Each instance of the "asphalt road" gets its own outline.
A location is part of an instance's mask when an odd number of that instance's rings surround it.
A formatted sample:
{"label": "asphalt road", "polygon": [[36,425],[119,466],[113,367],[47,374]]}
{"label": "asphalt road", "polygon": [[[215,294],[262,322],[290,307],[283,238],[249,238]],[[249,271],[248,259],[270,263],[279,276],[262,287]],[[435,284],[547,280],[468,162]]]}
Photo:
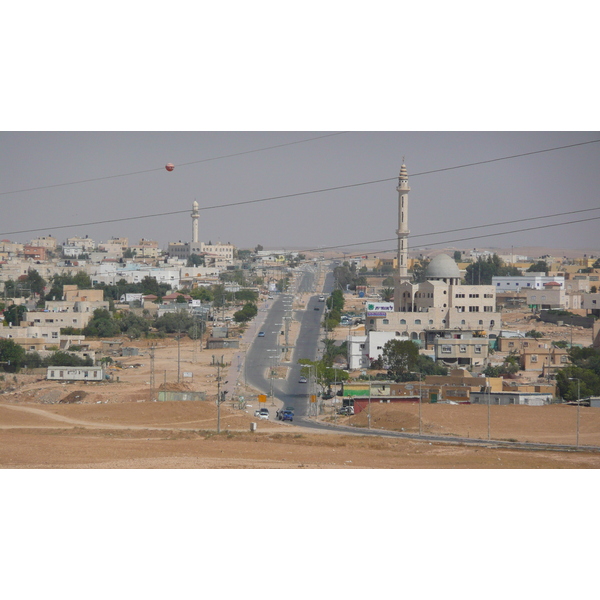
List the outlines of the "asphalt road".
{"label": "asphalt road", "polygon": [[[301,366],[297,363],[300,358],[315,360],[318,353],[324,304],[318,301],[318,297],[323,291],[317,288],[319,266],[309,265],[298,273],[294,290],[290,293],[279,294],[274,296],[261,329],[264,333],[264,337],[256,337],[246,356],[246,381],[252,386],[269,395],[273,394],[277,398],[282,401],[284,407],[292,407],[296,416],[308,415],[310,394],[315,392],[310,383],[299,383]],[[297,338],[291,361],[283,364],[289,368],[287,380],[269,379],[269,370],[282,355],[282,346],[285,342],[285,319],[290,317],[301,322],[300,331]],[[294,294],[308,294],[314,294],[303,311],[291,311]],[[328,272],[325,282],[324,293],[329,293],[333,282],[332,274]]]}

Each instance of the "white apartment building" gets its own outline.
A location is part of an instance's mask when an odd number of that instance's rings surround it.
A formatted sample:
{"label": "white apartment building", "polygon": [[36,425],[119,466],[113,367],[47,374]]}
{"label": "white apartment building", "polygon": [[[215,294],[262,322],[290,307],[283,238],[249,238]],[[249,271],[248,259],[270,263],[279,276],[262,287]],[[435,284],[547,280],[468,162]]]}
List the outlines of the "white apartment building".
{"label": "white apartment building", "polygon": [[565,280],[564,276],[547,276],[539,274],[529,274],[531,275],[513,276],[493,276],[492,281],[492,285],[497,293],[509,291],[519,291],[523,289],[534,289],[539,290],[544,289],[545,284],[556,283],[560,284],[560,288],[564,290],[565,284]]}

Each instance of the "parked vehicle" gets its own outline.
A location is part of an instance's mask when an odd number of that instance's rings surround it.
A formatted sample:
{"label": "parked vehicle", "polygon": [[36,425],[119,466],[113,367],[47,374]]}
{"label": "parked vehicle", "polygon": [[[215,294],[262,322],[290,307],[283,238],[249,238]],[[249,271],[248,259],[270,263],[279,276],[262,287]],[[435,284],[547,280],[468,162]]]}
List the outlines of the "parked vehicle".
{"label": "parked vehicle", "polygon": [[258,410],[259,414],[259,416],[258,414],[259,419],[264,419],[268,420],[269,418],[269,410],[266,408],[262,408]]}
{"label": "parked vehicle", "polygon": [[302,375],[299,379],[299,383],[307,383],[307,378],[303,376]]}
{"label": "parked vehicle", "polygon": [[354,415],[354,407],[350,406],[343,406],[338,412],[338,414],[342,415],[346,415],[351,416],[349,415]]}

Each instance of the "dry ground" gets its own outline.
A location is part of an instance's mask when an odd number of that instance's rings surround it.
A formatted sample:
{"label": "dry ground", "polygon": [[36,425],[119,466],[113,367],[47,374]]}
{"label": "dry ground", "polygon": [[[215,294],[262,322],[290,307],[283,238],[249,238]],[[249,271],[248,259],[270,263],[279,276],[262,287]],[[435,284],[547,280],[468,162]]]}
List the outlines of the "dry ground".
{"label": "dry ground", "polygon": [[[260,421],[256,432],[249,431],[253,416],[228,408],[222,408],[220,436],[216,434],[216,406],[210,402],[128,402],[107,404],[63,404],[45,405],[25,403],[0,404],[0,466],[7,468],[359,468],[599,468],[600,454],[590,452],[526,451],[492,448],[476,448],[450,443],[432,443],[341,434],[309,433],[294,425]],[[548,407],[492,407],[492,432],[499,437],[515,437],[515,422],[528,431],[541,421],[535,417],[548,410],[549,419],[542,419],[548,429],[539,428],[525,437],[547,439],[556,428],[558,441],[573,442],[575,437],[564,430],[574,413],[566,414],[570,407],[552,406]],[[487,434],[487,415],[477,406],[424,406],[425,431],[442,431],[447,434],[460,433],[467,427],[472,435]],[[418,431],[418,406],[406,407],[379,405],[372,407],[372,426]],[[597,422],[587,415],[582,420],[593,432],[583,433],[584,442],[597,439]],[[357,424],[366,423],[366,412],[349,419]],[[512,415],[500,413],[503,408],[515,409]]]}

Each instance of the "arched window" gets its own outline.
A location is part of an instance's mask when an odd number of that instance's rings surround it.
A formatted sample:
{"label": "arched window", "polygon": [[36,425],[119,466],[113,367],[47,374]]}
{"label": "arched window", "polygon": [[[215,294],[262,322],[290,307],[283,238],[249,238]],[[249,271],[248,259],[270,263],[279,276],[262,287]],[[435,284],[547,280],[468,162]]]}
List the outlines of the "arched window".
{"label": "arched window", "polygon": [[415,325],[421,325],[421,319],[416,319],[415,321]]}
{"label": "arched window", "polygon": [[406,320],[405,319],[401,319],[400,322],[401,325],[405,325],[406,324]]}

